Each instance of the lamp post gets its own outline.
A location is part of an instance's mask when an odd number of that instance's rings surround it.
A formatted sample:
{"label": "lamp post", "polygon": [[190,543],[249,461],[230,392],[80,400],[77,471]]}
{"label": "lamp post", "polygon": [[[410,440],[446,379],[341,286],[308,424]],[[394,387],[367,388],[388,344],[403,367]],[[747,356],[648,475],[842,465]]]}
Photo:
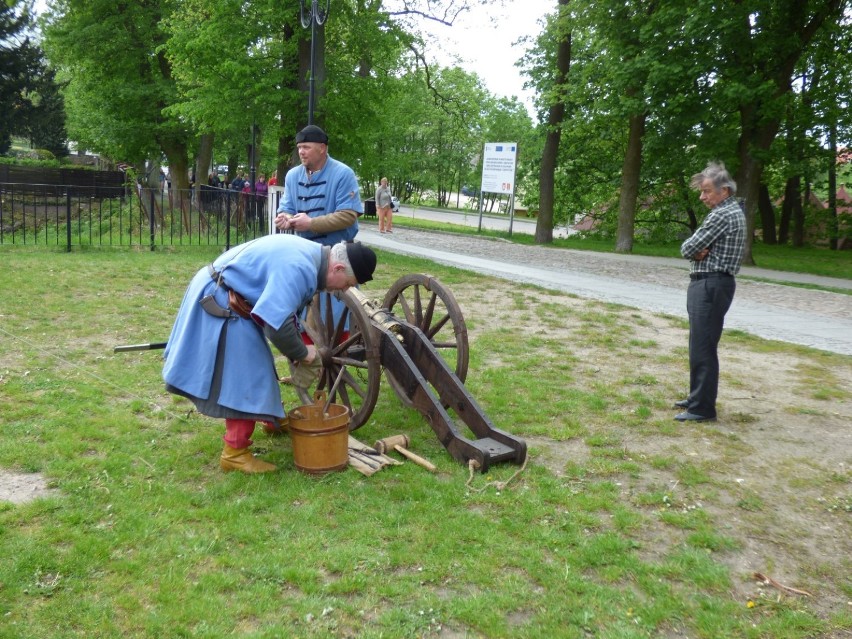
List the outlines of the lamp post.
{"label": "lamp post", "polygon": [[251,193],[255,194],[256,170],[256,153],[255,149],[256,143],[256,123],[254,119],[251,128],[251,138],[250,161],[250,171]]}
{"label": "lamp post", "polygon": [[314,76],[316,27],[324,25],[328,15],[330,0],[326,0],[324,9],[320,7],[318,0],[310,0],[310,5],[307,4],[307,0],[300,0],[300,17],[303,28],[311,27],[310,63],[309,85],[308,96],[308,125],[313,124],[314,99]]}

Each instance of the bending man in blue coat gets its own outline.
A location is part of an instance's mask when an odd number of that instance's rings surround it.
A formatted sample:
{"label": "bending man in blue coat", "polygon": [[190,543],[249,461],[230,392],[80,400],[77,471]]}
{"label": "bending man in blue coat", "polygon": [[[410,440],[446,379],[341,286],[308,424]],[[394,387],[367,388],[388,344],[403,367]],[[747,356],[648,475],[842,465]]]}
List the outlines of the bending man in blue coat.
{"label": "bending man in blue coat", "polygon": [[256,421],[278,423],[285,416],[270,342],[292,362],[311,366],[317,356],[315,346],[303,344],[295,319],[319,290],[344,290],[371,280],[376,264],[375,252],[361,244],[341,242],[329,247],[292,235],[269,235],[232,248],[196,274],[187,289],[167,344],[163,374],[167,390],[191,399],[201,414],[225,420],[224,448],[219,462],[223,470],[257,473],[275,470],[273,465],[255,458],[249,450]]}

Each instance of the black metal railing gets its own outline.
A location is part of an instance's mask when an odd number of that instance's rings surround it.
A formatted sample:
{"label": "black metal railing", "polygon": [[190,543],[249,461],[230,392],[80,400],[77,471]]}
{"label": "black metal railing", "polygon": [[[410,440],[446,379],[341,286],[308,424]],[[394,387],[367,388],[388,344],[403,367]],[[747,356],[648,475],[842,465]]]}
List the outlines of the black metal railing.
{"label": "black metal railing", "polygon": [[113,187],[91,187],[0,183],[0,245],[37,245],[63,247],[69,251],[76,247],[148,247],[152,250],[168,246],[220,246],[229,247],[268,233],[270,229],[269,211],[275,212],[280,192],[262,196],[205,186],[196,190],[154,189],[137,186]]}

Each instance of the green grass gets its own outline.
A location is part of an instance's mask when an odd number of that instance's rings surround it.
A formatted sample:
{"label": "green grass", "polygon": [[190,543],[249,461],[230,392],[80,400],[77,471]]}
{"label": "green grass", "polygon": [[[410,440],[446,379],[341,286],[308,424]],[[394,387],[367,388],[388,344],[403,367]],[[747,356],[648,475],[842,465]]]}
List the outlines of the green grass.
{"label": "green grass", "polygon": [[[87,637],[337,637],[618,638],[671,636],[805,639],[850,631],[852,618],[840,611],[828,617],[805,600],[767,594],[752,607],[730,595],[743,576],[729,566],[741,546],[730,527],[730,511],[756,529],[768,514],[763,496],[745,491],[723,500],[724,469],[676,453],[644,454],[638,444],[662,438],[691,439],[659,417],[671,394],[672,379],[631,370],[623,364],[640,353],[665,364],[672,356],[644,337],[634,310],[589,302],[575,315],[585,348],[606,355],[587,361],[578,341],[559,340],[550,335],[566,317],[562,306],[536,302],[522,287],[511,288],[503,326],[491,327],[482,316],[465,317],[475,327],[467,388],[497,425],[517,435],[576,447],[559,463],[549,446],[531,444],[531,462],[518,477],[516,465],[497,465],[475,476],[448,456],[419,413],[403,406],[384,381],[376,410],[355,436],[366,442],[404,431],[412,436],[412,449],[438,464],[438,475],[409,464],[366,478],[352,470],[312,478],[294,470],[289,439],[255,435],[256,451],[280,469],[267,476],[220,473],[221,423],[195,414],[187,402],[163,392],[159,352],[112,354],[114,345],[165,340],[187,281],[217,250],[62,252],[2,249],[7,299],[0,315],[0,469],[44,473],[56,493],[25,505],[0,504],[0,639]],[[402,274],[429,271],[452,290],[491,291],[494,280],[420,260],[382,253],[376,277],[364,290],[377,298]],[[828,516],[848,518],[850,477],[843,471],[827,476],[810,461],[792,460],[822,486],[833,484],[835,492],[812,506]],[[799,368],[803,389],[816,382],[825,401],[849,401],[836,376],[823,371],[818,353],[795,349],[813,364]],[[848,559],[821,567],[820,579],[848,589]],[[737,439],[715,436],[732,465],[743,455]],[[524,313],[541,324],[541,331],[528,335],[508,320]],[[772,348],[745,335],[741,349]],[[833,365],[849,366],[848,359],[833,357]]]}

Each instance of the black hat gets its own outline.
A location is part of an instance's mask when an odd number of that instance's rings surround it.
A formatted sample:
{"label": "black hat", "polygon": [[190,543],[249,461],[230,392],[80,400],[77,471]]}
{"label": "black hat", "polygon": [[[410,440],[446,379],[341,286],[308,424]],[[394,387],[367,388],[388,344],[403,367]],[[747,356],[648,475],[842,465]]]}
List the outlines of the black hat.
{"label": "black hat", "polygon": [[375,269],[377,261],[376,255],[370,248],[365,246],[359,242],[346,243],[347,254],[349,261],[358,283],[362,284],[373,279],[373,273]]}
{"label": "black hat", "polygon": [[320,127],[313,125],[308,125],[297,134],[295,140],[297,144],[305,142],[310,142],[327,144],[329,139],[327,135]]}

